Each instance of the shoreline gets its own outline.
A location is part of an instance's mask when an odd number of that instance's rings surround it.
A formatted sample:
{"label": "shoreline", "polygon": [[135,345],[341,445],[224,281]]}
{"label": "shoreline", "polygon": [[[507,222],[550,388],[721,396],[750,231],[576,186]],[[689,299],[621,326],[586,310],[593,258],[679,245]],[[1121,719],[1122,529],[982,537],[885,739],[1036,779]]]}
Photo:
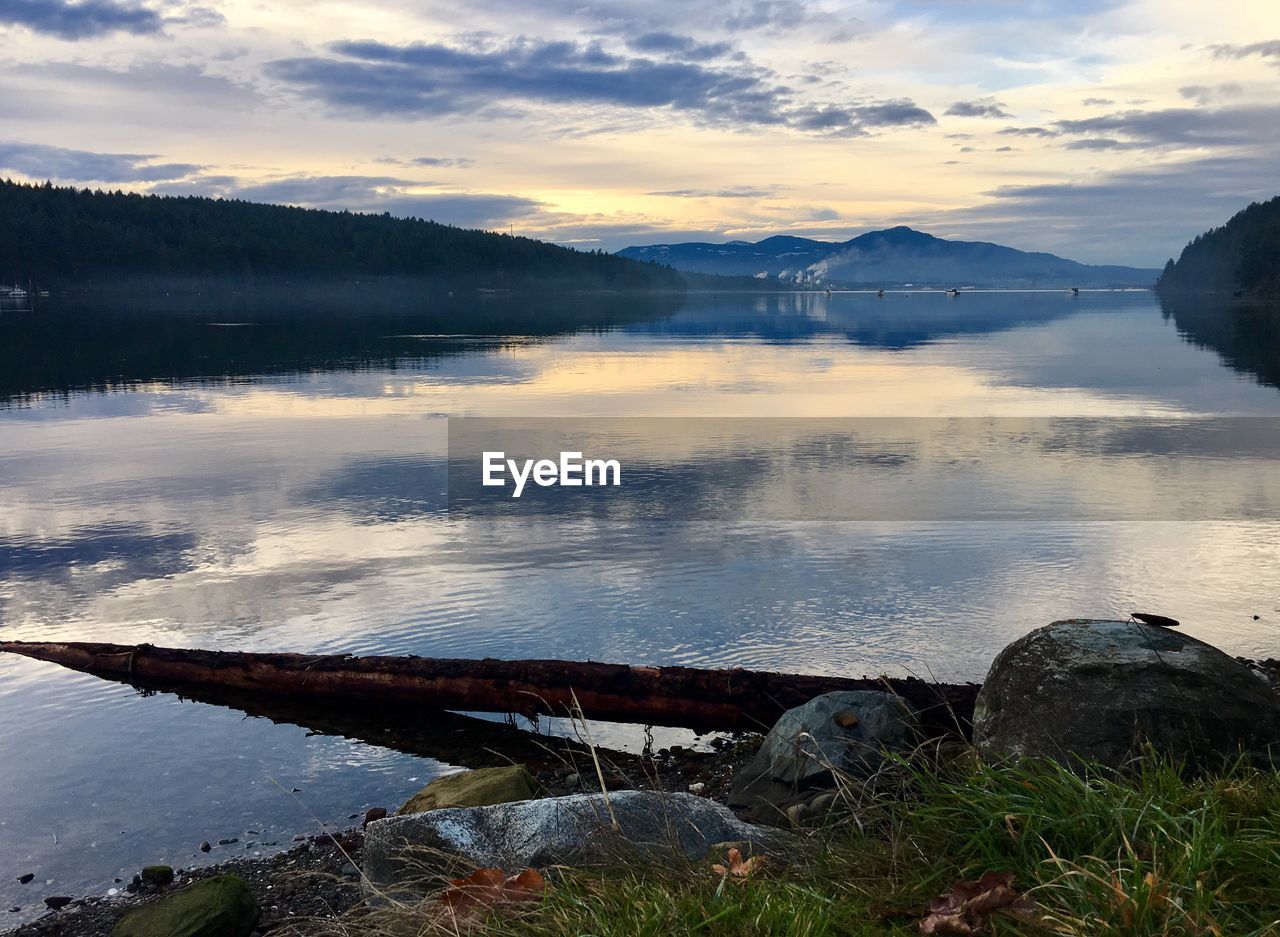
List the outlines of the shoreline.
{"label": "shoreline", "polygon": [[49,910],[36,918],[0,932],[5,937],[96,937],[109,934],[119,919],[130,910],[165,897],[186,886],[220,874],[233,873],[243,878],[264,911],[257,930],[264,933],[289,934],[291,920],[336,916],[356,905],[361,898],[359,866],[363,844],[363,830],[358,826],[339,833],[310,836],[290,848],[267,856],[235,858],[192,869],[175,870],[175,881],[167,887],[112,896],[101,895],[78,897],[59,910]]}
{"label": "shoreline", "polygon": [[[282,850],[263,856],[241,856],[190,869],[176,869],[173,885],[129,894],[121,886],[121,894],[75,896],[67,905],[0,931],[0,937],[96,937],[109,934],[116,921],[131,909],[165,897],[190,884],[219,874],[234,873],[244,878],[264,911],[256,934],[305,935],[313,931],[294,926],[307,920],[334,919],[359,905],[363,899],[360,870],[364,837],[362,825],[337,831],[312,834]],[[744,738],[721,737],[713,742],[710,751],[693,751],[674,744],[647,757],[629,755],[620,767],[609,761],[603,769],[607,790],[633,789],[693,793],[724,805],[734,770],[750,761],[764,737],[750,734]],[[567,748],[561,768],[538,771],[539,798],[600,791],[600,785],[588,763],[578,764],[572,756],[583,754]],[[1234,658],[1280,687],[1280,659]]]}
{"label": "shoreline", "polygon": [[[311,834],[279,851],[259,856],[240,856],[193,868],[174,869],[176,878],[171,886],[128,894],[122,882],[120,895],[79,895],[59,910],[46,910],[37,917],[0,930],[0,937],[104,937],[125,913],[215,875],[233,873],[244,878],[264,912],[257,931],[263,934],[285,935],[310,933],[291,926],[291,922],[336,917],[359,904],[363,898],[360,870],[364,835],[360,824],[337,831]],[[607,762],[605,777],[608,790],[635,788],[667,792],[688,791],[690,787],[712,800],[724,803],[733,769],[746,762],[759,746],[759,738],[743,742],[724,742],[709,752],[695,752],[678,745],[656,751],[650,760],[633,755],[622,770]],[[558,769],[537,772],[541,798],[600,791],[599,784],[587,765],[568,761]],[[631,785],[623,775],[627,775],[655,783]],[[45,897],[42,893],[23,909],[38,907]]]}

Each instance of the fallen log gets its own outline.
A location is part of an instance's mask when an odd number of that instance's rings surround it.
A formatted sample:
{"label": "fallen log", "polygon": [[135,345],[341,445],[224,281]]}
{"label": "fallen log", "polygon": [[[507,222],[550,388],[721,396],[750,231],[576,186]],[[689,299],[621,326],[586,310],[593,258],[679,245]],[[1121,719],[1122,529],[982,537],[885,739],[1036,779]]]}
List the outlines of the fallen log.
{"label": "fallen log", "polygon": [[920,711],[923,724],[939,733],[968,733],[977,684],[934,684],[914,678],[850,678],[740,670],[645,666],[552,660],[507,660],[232,652],[79,642],[61,643],[0,641],[0,650],[58,664],[74,670],[118,679],[161,680],[174,685],[217,686],[262,693],[332,700],[351,699],[407,703],[447,710],[563,716],[580,707],[587,719],[711,730],[767,730],[783,711],[829,691],[879,689],[899,694]]}

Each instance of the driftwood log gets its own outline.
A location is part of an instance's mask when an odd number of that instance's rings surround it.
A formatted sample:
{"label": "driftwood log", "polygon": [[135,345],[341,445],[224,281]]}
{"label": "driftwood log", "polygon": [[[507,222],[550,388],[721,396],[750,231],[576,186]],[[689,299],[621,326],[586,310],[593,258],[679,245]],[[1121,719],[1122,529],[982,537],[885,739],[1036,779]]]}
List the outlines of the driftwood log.
{"label": "driftwood log", "polygon": [[767,730],[784,711],[829,691],[879,689],[899,694],[920,711],[923,725],[939,734],[968,733],[978,684],[936,684],[913,678],[848,678],[727,669],[640,666],[551,660],[506,660],[231,652],[78,642],[61,643],[4,641],[0,650],[109,678],[142,684],[159,680],[181,693],[181,687],[220,687],[249,692],[328,701],[353,700],[409,704],[446,710],[564,716],[579,707],[587,719],[711,730]]}

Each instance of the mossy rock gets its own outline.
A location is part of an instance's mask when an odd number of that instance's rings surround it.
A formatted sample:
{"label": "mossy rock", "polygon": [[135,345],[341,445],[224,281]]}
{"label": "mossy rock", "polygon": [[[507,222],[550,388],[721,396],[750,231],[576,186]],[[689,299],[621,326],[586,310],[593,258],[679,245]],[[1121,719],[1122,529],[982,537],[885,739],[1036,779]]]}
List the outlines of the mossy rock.
{"label": "mossy rock", "polygon": [[441,808],[458,807],[479,807],[533,799],[537,789],[537,782],[522,765],[475,769],[435,779],[414,795],[397,811],[397,815],[417,814]]}
{"label": "mossy rock", "polygon": [[225,874],[205,879],[156,902],[136,908],[123,916],[112,931],[112,937],[248,937],[254,930],[260,915],[260,909],[244,880],[237,875]]}
{"label": "mossy rock", "polygon": [[143,868],[140,874],[141,881],[145,884],[157,887],[164,887],[172,884],[176,878],[173,868],[167,865],[152,865]]}

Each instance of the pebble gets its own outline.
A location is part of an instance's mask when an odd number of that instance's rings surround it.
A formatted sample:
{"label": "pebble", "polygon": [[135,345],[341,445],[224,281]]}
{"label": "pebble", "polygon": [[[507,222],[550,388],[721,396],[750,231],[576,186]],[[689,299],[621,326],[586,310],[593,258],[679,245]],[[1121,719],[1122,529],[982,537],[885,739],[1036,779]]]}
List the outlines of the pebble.
{"label": "pebble", "polygon": [[366,813],[363,822],[363,827],[367,828],[369,824],[378,820],[388,817],[388,809],[381,807],[372,807]]}
{"label": "pebble", "polygon": [[16,880],[21,884],[27,884],[34,880],[34,873],[27,873],[19,876]]}
{"label": "pebble", "polygon": [[693,794],[700,795],[706,791],[706,784],[702,782],[693,782],[688,785],[688,791]]}
{"label": "pebble", "polygon": [[576,771],[565,776],[564,781],[565,785],[570,788],[575,788],[580,784],[581,780],[580,775]]}
{"label": "pebble", "polygon": [[833,719],[840,728],[845,729],[856,727],[860,722],[860,718],[853,712],[849,710],[842,710],[833,715]]}
{"label": "pebble", "polygon": [[341,873],[344,877],[353,878],[359,878],[361,873],[358,867],[350,862],[346,862],[341,869]]}

